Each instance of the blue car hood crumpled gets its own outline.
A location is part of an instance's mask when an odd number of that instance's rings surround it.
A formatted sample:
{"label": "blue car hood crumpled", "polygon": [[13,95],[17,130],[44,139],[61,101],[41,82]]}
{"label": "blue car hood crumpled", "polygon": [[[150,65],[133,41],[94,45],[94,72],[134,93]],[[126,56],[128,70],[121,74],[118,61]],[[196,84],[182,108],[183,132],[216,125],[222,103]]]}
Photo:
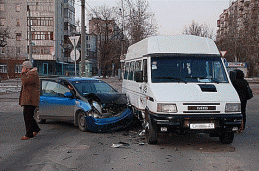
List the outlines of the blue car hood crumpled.
{"label": "blue car hood crumpled", "polygon": [[101,103],[107,103],[105,104],[109,103],[122,104],[127,104],[127,99],[126,94],[122,94],[118,93],[115,94],[111,93],[89,93],[91,94],[86,94],[85,97],[87,98],[95,96],[99,98],[98,99],[102,100],[101,101]]}

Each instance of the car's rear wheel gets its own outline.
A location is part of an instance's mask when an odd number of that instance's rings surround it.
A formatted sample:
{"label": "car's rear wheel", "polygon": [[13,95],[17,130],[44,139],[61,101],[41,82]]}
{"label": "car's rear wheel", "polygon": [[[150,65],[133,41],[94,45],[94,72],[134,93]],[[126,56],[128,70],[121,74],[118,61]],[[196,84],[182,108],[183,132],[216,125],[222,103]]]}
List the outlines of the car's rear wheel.
{"label": "car's rear wheel", "polygon": [[42,124],[43,124],[47,121],[44,119],[40,119],[40,111],[38,107],[37,107],[34,112],[34,119],[35,119],[37,123]]}
{"label": "car's rear wheel", "polygon": [[79,128],[82,132],[86,132],[88,129],[85,118],[86,118],[86,114],[85,113],[81,111],[80,113],[79,111],[78,118],[78,124]]}
{"label": "car's rear wheel", "polygon": [[219,137],[221,143],[226,144],[231,144],[233,142],[234,138],[234,132],[223,132]]}

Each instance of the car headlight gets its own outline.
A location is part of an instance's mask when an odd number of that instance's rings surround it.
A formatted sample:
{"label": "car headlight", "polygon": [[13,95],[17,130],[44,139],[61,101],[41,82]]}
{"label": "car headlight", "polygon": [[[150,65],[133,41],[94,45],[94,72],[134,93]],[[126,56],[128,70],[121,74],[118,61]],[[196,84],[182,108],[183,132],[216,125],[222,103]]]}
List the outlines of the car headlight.
{"label": "car headlight", "polygon": [[97,119],[103,118],[102,117],[96,110],[92,110],[92,111],[88,113],[88,116],[91,116]]}
{"label": "car headlight", "polygon": [[240,112],[241,110],[241,104],[239,103],[226,103],[225,112]]}
{"label": "car headlight", "polygon": [[157,106],[157,111],[159,112],[172,113],[176,113],[177,111],[177,109],[176,104],[168,104],[158,103]]}

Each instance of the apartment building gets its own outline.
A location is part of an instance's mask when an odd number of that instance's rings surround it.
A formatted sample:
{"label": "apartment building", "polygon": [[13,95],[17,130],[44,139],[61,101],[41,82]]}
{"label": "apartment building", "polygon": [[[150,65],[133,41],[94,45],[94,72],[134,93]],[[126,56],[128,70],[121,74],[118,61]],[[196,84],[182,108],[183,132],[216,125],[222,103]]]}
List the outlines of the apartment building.
{"label": "apartment building", "polygon": [[[0,76],[3,78],[17,77],[18,72],[21,68],[21,64],[27,56],[27,42],[26,38],[27,34],[27,30],[26,23],[27,25],[26,10],[26,6],[24,6],[24,3],[21,3],[21,0],[14,0],[10,1],[6,0],[0,0],[0,24],[1,38],[4,43],[4,47],[0,47]],[[8,39],[3,33],[5,29],[8,34]]]}
{"label": "apartment building", "polygon": [[8,28],[11,37],[6,39],[6,46],[1,49],[0,58],[11,59],[20,59],[24,60],[29,58],[29,25],[31,25],[32,53],[33,64],[38,68],[40,74],[44,75],[57,74],[57,63],[71,62],[70,53],[73,49],[68,37],[75,33],[75,0],[4,0],[0,0],[0,29]]}
{"label": "apartment building", "polygon": [[217,34],[216,41],[218,46],[220,50],[227,50],[226,59],[231,62],[245,62],[249,63],[249,71],[251,76],[255,76],[259,75],[259,41],[259,4],[258,0],[237,0],[233,1],[229,8],[223,11],[223,13],[219,16],[219,20],[217,22],[218,29]]}
{"label": "apartment building", "polygon": [[237,34],[242,34],[242,32],[246,31],[249,29],[257,29],[258,21],[258,6],[259,2],[256,0],[239,0],[232,2],[232,4],[229,8],[224,10],[222,14],[219,16],[219,20],[217,22],[217,27],[219,28],[217,34],[217,39],[220,39],[229,34],[233,34],[234,31],[236,35]]}

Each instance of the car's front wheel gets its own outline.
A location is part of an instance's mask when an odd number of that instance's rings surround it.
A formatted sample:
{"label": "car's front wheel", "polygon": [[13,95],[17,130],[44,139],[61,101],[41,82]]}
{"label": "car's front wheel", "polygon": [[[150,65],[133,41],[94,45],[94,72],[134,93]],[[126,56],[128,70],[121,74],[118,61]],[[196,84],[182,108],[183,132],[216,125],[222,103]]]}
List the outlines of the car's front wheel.
{"label": "car's front wheel", "polygon": [[39,117],[40,113],[40,111],[38,107],[37,107],[34,112],[34,119],[35,119],[37,123],[42,124],[43,124],[47,121],[44,119],[40,119],[40,115]]}
{"label": "car's front wheel", "polygon": [[80,113],[79,111],[78,118],[78,124],[79,128],[82,132],[86,132],[88,129],[85,118],[86,118],[86,114],[85,113],[81,111]]}

